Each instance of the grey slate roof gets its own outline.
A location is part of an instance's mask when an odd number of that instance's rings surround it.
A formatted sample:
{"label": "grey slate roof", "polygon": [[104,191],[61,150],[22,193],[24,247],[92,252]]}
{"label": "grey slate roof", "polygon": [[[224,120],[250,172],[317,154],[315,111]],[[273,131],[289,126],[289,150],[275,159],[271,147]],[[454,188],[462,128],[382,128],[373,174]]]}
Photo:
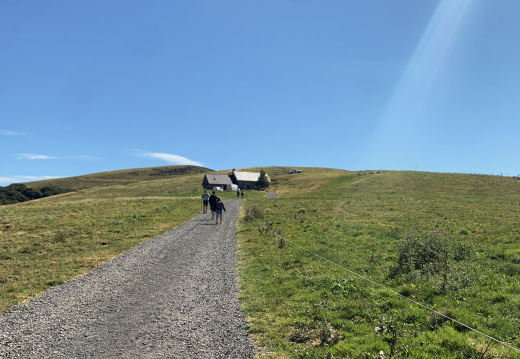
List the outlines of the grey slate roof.
{"label": "grey slate roof", "polygon": [[211,185],[215,184],[215,185],[219,184],[223,184],[230,185],[232,184],[231,178],[227,175],[215,174],[206,174],[206,178],[207,178],[209,184]]}
{"label": "grey slate roof", "polygon": [[[259,172],[240,172],[234,171],[233,173],[237,181],[245,181],[254,182],[258,181],[260,174]],[[270,182],[269,176],[266,173],[267,180]]]}

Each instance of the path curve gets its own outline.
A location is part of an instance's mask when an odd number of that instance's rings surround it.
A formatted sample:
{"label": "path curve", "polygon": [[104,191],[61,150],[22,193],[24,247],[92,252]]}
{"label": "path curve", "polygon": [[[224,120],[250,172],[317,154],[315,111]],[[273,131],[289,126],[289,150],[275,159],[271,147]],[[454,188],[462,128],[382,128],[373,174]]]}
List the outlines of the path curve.
{"label": "path curve", "polygon": [[0,316],[0,358],[253,358],[255,350],[249,334],[245,329],[245,316],[239,311],[238,290],[238,276],[236,270],[236,227],[241,199],[233,199],[225,202],[224,225],[216,225],[209,214],[201,214],[176,228],[128,251],[82,276],[50,289],[32,301],[18,305]]}

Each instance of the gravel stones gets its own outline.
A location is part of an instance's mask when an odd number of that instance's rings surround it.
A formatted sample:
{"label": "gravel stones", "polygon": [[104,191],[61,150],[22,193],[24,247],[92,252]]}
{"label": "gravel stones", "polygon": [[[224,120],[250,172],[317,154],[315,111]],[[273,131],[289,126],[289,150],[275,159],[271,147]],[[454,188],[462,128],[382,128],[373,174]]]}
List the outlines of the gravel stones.
{"label": "gravel stones", "polygon": [[35,299],[12,308],[0,317],[0,358],[253,358],[255,350],[249,334],[245,329],[245,317],[239,310],[236,264],[236,223],[242,199],[233,199],[225,202],[224,223],[216,225],[210,214],[201,214],[180,226],[154,239],[135,247],[87,274],[50,289]]}
{"label": "gravel stones", "polygon": [[268,192],[266,196],[267,199],[277,199],[278,197],[276,193],[272,192]]}

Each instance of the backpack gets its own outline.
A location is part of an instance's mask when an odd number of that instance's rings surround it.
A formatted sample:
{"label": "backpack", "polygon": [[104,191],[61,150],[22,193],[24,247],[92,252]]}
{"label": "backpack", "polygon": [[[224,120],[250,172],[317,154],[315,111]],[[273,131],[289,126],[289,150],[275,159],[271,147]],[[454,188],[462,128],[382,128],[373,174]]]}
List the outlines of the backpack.
{"label": "backpack", "polygon": [[215,205],[215,209],[218,210],[222,210],[222,203],[221,201],[217,201]]}

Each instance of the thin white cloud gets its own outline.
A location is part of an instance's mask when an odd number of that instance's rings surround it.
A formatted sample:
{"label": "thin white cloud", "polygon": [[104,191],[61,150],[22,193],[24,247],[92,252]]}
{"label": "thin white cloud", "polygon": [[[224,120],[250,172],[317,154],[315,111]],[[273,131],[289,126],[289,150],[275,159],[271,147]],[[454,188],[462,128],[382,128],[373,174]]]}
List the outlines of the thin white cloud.
{"label": "thin white cloud", "polygon": [[67,156],[63,156],[62,158],[70,160],[96,160],[100,158],[98,157],[97,157],[89,155],[65,155]]}
{"label": "thin white cloud", "polygon": [[68,155],[57,157],[59,156],[51,156],[38,154],[22,153],[21,154],[17,154],[17,159],[22,160],[54,160],[58,159],[69,160],[95,160],[99,159],[98,157],[87,155]]}
{"label": "thin white cloud", "polygon": [[0,184],[9,184],[14,183],[27,182],[43,180],[49,179],[62,178],[61,176],[13,176],[9,177],[0,177]]}
{"label": "thin white cloud", "polygon": [[0,130],[0,135],[9,136],[20,136],[25,134],[21,132],[17,132],[9,130]]}
{"label": "thin white cloud", "polygon": [[171,164],[183,165],[203,166],[203,164],[178,155],[165,153],[142,152],[137,155],[140,157],[158,159],[165,161]]}
{"label": "thin white cloud", "polygon": [[17,159],[22,159],[37,160],[41,160],[58,159],[58,157],[43,155],[36,154],[32,154],[22,153],[24,154],[19,154],[17,155]]}

